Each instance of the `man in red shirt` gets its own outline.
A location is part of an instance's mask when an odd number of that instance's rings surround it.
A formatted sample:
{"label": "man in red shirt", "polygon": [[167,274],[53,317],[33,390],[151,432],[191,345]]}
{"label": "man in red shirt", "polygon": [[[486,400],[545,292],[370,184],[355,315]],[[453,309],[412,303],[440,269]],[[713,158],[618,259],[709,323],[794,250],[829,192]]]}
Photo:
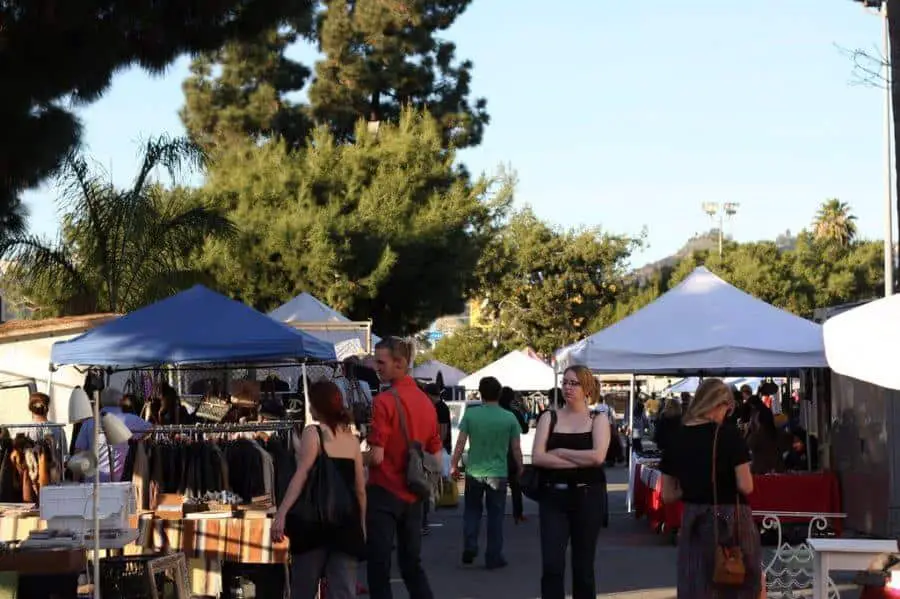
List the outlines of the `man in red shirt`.
{"label": "man in red shirt", "polygon": [[[421,562],[423,501],[409,490],[406,473],[409,441],[419,441],[427,454],[432,454],[439,463],[441,448],[436,412],[429,398],[418,387],[408,373],[412,357],[412,346],[410,342],[396,338],[388,338],[379,342],[375,347],[376,369],[381,380],[390,384],[391,388],[377,395],[373,401],[373,423],[367,440],[371,448],[368,460],[369,470],[367,496],[367,534],[368,554],[367,567],[369,594],[372,599],[392,599],[391,582],[391,558],[395,537],[400,571],[411,599],[433,599],[433,594]],[[398,412],[398,400],[405,416],[409,439],[405,439]]]}

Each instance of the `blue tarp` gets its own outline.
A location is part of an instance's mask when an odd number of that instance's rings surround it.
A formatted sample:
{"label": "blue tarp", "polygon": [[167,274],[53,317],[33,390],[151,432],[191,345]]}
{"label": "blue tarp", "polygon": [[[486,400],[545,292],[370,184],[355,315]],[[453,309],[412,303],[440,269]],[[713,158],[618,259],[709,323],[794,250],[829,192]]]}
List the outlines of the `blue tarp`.
{"label": "blue tarp", "polygon": [[117,367],[133,367],[168,364],[205,363],[235,363],[294,358],[308,358],[320,360],[336,359],[333,345],[276,321],[248,306],[198,285],[188,290],[130,313],[72,339],[55,343],[51,351],[51,362],[56,365],[71,365]]}

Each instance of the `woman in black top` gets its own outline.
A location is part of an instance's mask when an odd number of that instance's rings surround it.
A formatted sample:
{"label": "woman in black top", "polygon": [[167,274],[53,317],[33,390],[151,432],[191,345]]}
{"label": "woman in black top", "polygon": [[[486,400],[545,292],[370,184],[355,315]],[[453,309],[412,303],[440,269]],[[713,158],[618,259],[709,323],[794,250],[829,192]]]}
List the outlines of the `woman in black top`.
{"label": "woman in black top", "polygon": [[539,504],[541,554],[542,560],[541,599],[564,599],[566,548],[571,543],[572,577],[572,599],[594,599],[596,595],[594,564],[597,541],[606,511],[606,479],[603,466],[610,441],[609,419],[604,413],[597,418],[588,407],[599,399],[599,386],[589,369],[583,366],[571,366],[564,372],[563,383],[565,406],[542,414],[538,421],[532,453],[532,464],[540,469],[543,489]]}
{"label": "woman in black top", "polygon": [[[730,389],[720,379],[705,379],[699,387],[676,436],[663,454],[661,469],[663,476],[662,500],[667,504],[680,500],[685,504],[678,548],[678,597],[682,599],[755,599],[760,592],[762,581],[760,537],[747,498],[753,489],[749,449],[737,428],[724,422],[734,400]],[[719,544],[739,544],[743,553],[746,576],[742,586],[719,586],[713,584],[715,540],[715,526],[719,527]],[[713,468],[715,452],[715,473]]]}
{"label": "woman in black top", "polygon": [[[355,599],[357,563],[365,554],[366,497],[364,468],[359,443],[350,428],[350,414],[344,403],[340,389],[332,381],[319,381],[310,386],[309,399],[313,418],[320,423],[307,426],[300,440],[299,463],[272,522],[272,537],[277,542],[288,536],[292,555],[291,578],[291,599],[311,599],[317,596],[320,578],[326,578],[329,599]],[[320,453],[334,464],[340,476],[334,483],[344,485],[355,491],[356,503],[353,513],[346,521],[332,525],[309,526],[292,517],[288,512],[300,496],[315,461]]]}

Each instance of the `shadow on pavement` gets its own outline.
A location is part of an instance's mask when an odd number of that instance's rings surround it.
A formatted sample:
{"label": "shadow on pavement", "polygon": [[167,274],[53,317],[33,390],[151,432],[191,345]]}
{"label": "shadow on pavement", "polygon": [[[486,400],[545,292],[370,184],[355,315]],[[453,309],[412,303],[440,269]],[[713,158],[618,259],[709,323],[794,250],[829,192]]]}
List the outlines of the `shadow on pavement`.
{"label": "shadow on pavement", "polygon": [[[487,571],[481,562],[465,567],[460,564],[462,537],[462,501],[456,509],[439,510],[431,516],[430,534],[423,540],[423,561],[437,599],[540,599],[541,566],[538,525],[537,504],[525,499],[526,522],[514,526],[509,504],[507,508],[508,519],[505,528],[505,554],[510,566],[502,570]],[[627,471],[620,467],[608,471],[610,494],[610,527],[603,530],[599,539],[596,565],[598,597],[630,599],[666,599],[675,597],[676,551],[666,538],[651,531],[646,520],[637,520],[625,511]],[[395,573],[394,596],[399,598],[408,596],[399,574]]]}

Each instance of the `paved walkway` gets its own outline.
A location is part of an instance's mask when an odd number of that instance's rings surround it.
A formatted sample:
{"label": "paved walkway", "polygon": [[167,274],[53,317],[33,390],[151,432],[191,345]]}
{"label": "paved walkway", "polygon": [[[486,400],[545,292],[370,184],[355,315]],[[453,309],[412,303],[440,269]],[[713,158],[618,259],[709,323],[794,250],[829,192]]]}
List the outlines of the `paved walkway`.
{"label": "paved walkway", "polygon": [[[505,528],[505,553],[510,565],[500,571],[486,571],[482,565],[464,567],[460,564],[462,532],[462,507],[450,510],[439,510],[431,516],[433,524],[430,535],[423,539],[423,560],[437,599],[539,599],[541,566],[536,504],[526,499],[526,523],[515,526],[510,515]],[[648,527],[646,520],[636,520],[626,513],[625,497],[627,476],[625,468],[620,467],[608,471],[611,509],[610,526],[601,533],[596,564],[599,597],[629,599],[667,599],[675,597],[675,548],[668,544],[665,537],[654,534]],[[398,573],[395,579],[395,599],[408,596]]]}

